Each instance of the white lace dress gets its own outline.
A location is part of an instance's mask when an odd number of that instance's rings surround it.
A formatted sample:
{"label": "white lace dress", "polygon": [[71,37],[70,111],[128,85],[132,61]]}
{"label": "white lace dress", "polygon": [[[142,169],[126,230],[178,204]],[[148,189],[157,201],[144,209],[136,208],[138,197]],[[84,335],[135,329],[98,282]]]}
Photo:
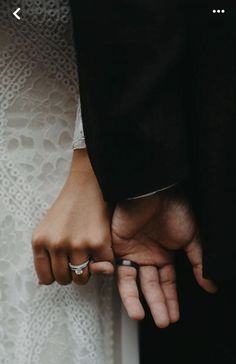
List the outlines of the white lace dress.
{"label": "white lace dress", "polygon": [[[94,277],[86,287],[79,287],[75,285],[61,286],[56,283],[49,286],[38,286],[33,264],[31,245],[31,234],[58,194],[66,179],[72,155],[72,143],[78,96],[78,83],[71,27],[70,8],[67,0],[21,0],[21,21],[13,17],[12,12],[20,5],[17,0],[1,0],[0,7],[0,207],[0,364],[99,364],[138,363],[134,337],[126,323],[121,325],[119,300],[114,303],[113,294],[113,282],[109,279]],[[119,333],[124,331],[134,339],[133,345],[129,343],[127,352],[122,345],[125,335]]]}

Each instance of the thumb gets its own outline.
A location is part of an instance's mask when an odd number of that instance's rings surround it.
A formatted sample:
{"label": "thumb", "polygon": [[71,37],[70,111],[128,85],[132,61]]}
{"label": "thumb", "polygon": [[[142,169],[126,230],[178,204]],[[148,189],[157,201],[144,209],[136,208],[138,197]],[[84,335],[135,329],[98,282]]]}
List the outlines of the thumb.
{"label": "thumb", "polygon": [[193,270],[194,275],[199,285],[206,291],[210,293],[215,293],[218,289],[216,285],[212,280],[206,279],[203,277],[202,256],[202,248],[201,244],[196,235],[195,235],[194,239],[184,248],[186,254],[191,264],[192,264]]}

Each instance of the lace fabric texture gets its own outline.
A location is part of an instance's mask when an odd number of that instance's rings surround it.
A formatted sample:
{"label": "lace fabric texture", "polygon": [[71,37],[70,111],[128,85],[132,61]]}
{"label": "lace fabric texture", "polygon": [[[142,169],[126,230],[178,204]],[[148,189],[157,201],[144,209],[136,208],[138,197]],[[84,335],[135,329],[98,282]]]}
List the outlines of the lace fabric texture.
{"label": "lace fabric texture", "polygon": [[73,149],[82,149],[86,148],[86,143],[84,133],[82,118],[81,112],[81,108],[80,99],[79,101],[76,114],[75,127],[73,141]]}
{"label": "lace fabric texture", "polygon": [[58,194],[67,176],[72,155],[72,145],[75,115],[79,96],[78,83],[71,27],[70,8],[67,0],[21,0],[21,22],[14,18],[12,13],[20,4],[15,0],[2,0],[0,4],[0,199],[1,203],[0,214],[0,364],[114,364],[113,313],[113,283],[111,279],[93,278],[86,287],[61,286],[56,283],[50,286],[38,286],[33,264],[31,241],[32,231],[42,218]]}

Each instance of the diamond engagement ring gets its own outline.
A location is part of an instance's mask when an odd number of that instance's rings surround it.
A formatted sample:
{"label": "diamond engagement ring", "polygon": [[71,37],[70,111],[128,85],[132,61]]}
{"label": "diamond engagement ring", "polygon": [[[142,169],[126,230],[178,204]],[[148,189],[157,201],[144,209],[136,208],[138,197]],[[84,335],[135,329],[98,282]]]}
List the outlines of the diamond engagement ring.
{"label": "diamond engagement ring", "polygon": [[72,271],[76,274],[78,275],[82,275],[83,274],[83,270],[88,266],[89,262],[89,261],[88,259],[85,263],[78,265],[74,265],[69,262],[69,266],[71,270]]}

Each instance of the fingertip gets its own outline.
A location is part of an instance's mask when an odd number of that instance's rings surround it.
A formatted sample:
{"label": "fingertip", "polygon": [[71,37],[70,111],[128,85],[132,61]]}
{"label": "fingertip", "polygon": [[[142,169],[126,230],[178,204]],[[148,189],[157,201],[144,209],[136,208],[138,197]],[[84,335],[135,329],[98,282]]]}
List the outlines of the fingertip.
{"label": "fingertip", "polygon": [[129,311],[131,312],[127,311],[127,312],[130,319],[136,321],[140,321],[144,319],[145,318],[145,314],[144,309],[138,309],[135,311],[136,310]]}
{"label": "fingertip", "polygon": [[162,304],[159,304],[156,308],[155,312],[153,309],[151,310],[154,321],[157,327],[161,328],[161,329],[165,328],[169,326],[171,322],[168,310],[166,306]]}
{"label": "fingertip", "polygon": [[194,272],[195,278],[200,287],[206,291],[206,292],[214,294],[215,293],[218,291],[218,287],[217,286],[213,280],[207,279],[203,277],[202,268],[201,270],[197,269],[194,269]]}
{"label": "fingertip", "polygon": [[[138,321],[143,320],[145,317],[145,311],[141,302],[137,299],[133,300],[135,299],[128,300],[123,299],[122,301],[125,309],[127,313],[129,318],[133,320]],[[122,300],[122,296],[121,294],[121,298]]]}
{"label": "fingertip", "polygon": [[115,269],[114,268],[113,264],[109,262],[91,262],[89,266],[89,270],[92,275],[97,275],[102,274],[107,275],[111,275],[113,274]]}
{"label": "fingertip", "polygon": [[180,318],[180,314],[178,313],[174,314],[176,315],[171,315],[170,318],[170,323],[172,324],[178,322]]}
{"label": "fingertip", "polygon": [[218,289],[218,288],[215,284],[214,282],[208,282],[207,287],[206,285],[205,290],[209,293],[213,294],[217,293]]}
{"label": "fingertip", "polygon": [[175,306],[176,307],[174,307],[171,309],[169,309],[169,315],[170,323],[172,323],[172,324],[177,322],[178,320],[179,322],[180,316],[179,308]]}
{"label": "fingertip", "polygon": [[213,294],[217,292],[218,291],[218,287],[217,286],[213,281],[206,279],[205,279],[202,277],[196,277],[197,279],[197,283],[198,281],[199,286],[207,292]]}
{"label": "fingertip", "polygon": [[167,319],[160,319],[162,320],[158,319],[160,320],[155,320],[155,323],[158,328],[163,329],[167,328],[170,324],[171,323],[169,318],[165,318]]}

